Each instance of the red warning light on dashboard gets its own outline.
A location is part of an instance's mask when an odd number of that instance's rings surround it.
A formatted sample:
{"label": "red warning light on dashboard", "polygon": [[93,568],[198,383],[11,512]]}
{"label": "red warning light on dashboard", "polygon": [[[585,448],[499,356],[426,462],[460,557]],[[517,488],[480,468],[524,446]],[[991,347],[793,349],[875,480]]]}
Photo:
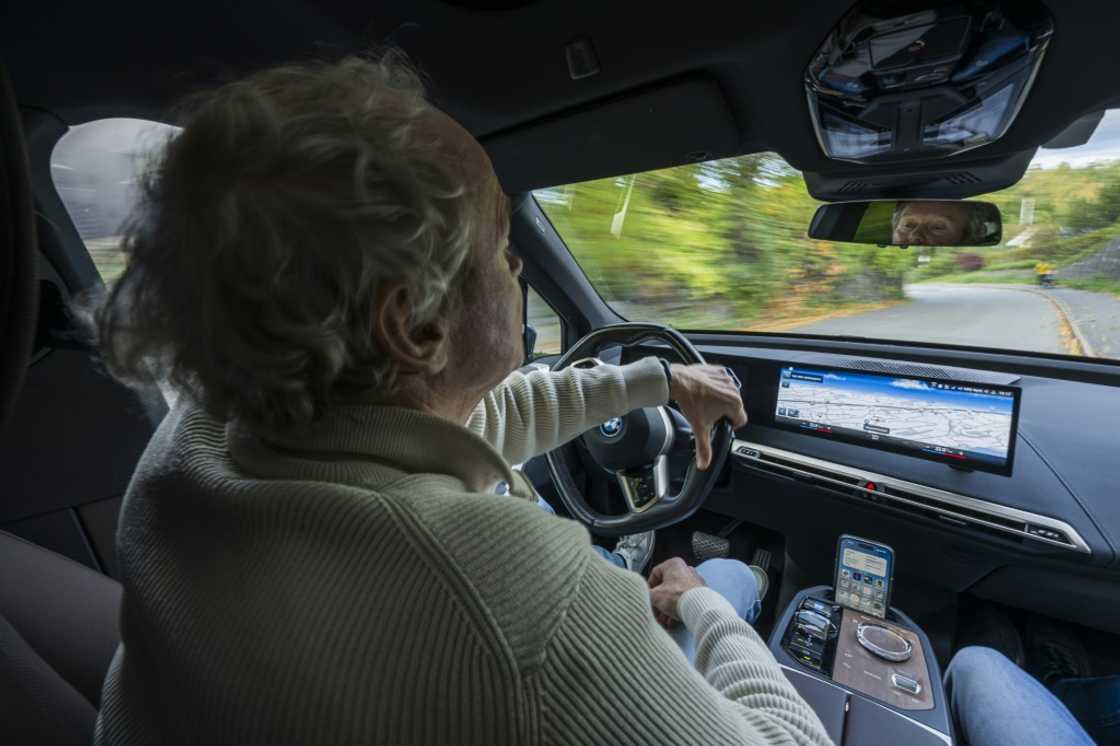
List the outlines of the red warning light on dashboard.
{"label": "red warning light on dashboard", "polygon": [[872,491],[877,491],[878,488],[875,482],[868,481],[865,485],[865,489]]}

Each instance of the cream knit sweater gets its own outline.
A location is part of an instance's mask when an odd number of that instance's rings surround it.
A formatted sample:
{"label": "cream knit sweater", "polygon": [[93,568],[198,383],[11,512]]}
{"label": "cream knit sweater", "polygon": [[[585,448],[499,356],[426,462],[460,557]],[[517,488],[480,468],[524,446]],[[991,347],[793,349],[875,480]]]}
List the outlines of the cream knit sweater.
{"label": "cream knit sweater", "polygon": [[261,434],[218,422],[184,402],[160,426],[141,461],[125,502],[118,540],[124,583],[122,641],[106,681],[96,740],[101,745],[162,744],[827,744],[821,723],[786,680],[761,639],[718,594],[705,587],[689,591],[681,599],[683,621],[699,642],[695,669],[652,617],[643,578],[609,564],[592,550],[584,526],[543,512],[521,494],[495,495],[498,481],[517,485],[508,466],[561,444],[601,421],[633,408],[664,403],[668,394],[661,366],[651,359],[627,366],[512,375],[481,403],[465,428],[418,411],[374,406],[341,407],[300,432]]}

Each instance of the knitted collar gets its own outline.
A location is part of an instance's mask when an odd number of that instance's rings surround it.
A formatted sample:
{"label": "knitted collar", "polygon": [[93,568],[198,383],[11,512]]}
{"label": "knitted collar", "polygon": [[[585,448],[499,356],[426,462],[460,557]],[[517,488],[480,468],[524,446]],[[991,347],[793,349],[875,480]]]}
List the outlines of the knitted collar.
{"label": "knitted collar", "polygon": [[316,422],[296,428],[268,431],[252,430],[233,421],[226,426],[226,438],[230,453],[241,468],[259,478],[329,481],[374,488],[411,474],[433,474],[450,476],[460,481],[472,492],[502,492],[503,488],[521,492],[508,463],[488,442],[464,426],[418,410],[380,405],[348,405],[330,409]]}

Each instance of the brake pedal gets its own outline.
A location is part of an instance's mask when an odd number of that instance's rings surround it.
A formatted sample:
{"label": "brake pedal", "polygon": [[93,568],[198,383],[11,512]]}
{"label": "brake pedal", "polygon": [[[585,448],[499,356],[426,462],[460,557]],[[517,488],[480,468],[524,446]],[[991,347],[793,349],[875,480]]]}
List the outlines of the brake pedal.
{"label": "brake pedal", "polygon": [[692,549],[697,565],[712,558],[725,558],[729,556],[731,545],[729,539],[698,531],[693,531],[691,541]]}

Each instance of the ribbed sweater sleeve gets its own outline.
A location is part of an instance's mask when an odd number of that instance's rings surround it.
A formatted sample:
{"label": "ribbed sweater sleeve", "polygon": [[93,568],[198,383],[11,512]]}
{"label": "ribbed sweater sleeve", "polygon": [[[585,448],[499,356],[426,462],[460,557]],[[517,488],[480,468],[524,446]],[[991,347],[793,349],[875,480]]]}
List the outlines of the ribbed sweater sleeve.
{"label": "ribbed sweater sleeve", "polygon": [[669,396],[669,389],[663,368],[656,358],[646,358],[624,366],[602,365],[589,369],[568,369],[558,372],[539,370],[528,373],[514,372],[484,397],[467,422],[467,427],[485,439],[498,450],[509,463],[517,464],[564,444],[595,425],[636,408],[665,404]]}
{"label": "ribbed sweater sleeve", "polygon": [[541,675],[543,743],[548,744],[641,744],[646,746],[683,743],[819,746],[831,743],[818,718],[790,685],[757,634],[714,591],[689,592],[686,613],[690,630],[699,635],[698,669],[690,667],[675,643],[656,623],[650,611],[648,593],[640,577],[597,559],[586,561],[578,589],[566,611],[564,620],[549,642]]}
{"label": "ribbed sweater sleeve", "polygon": [[764,641],[747,621],[739,617],[729,602],[715,590],[703,586],[684,593],[678,603],[681,617],[696,643],[695,667],[715,689],[728,698],[747,708],[743,715],[760,729],[794,733],[796,743],[829,743],[819,719],[786,678]]}

